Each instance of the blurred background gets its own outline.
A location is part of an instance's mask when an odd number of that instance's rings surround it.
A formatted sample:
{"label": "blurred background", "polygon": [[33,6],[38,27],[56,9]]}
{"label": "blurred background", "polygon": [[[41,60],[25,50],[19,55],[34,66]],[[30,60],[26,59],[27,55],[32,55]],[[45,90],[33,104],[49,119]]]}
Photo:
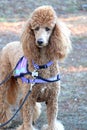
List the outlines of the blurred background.
{"label": "blurred background", "polygon": [[[65,127],[65,130],[87,130],[87,0],[39,0],[33,1],[35,0],[0,0],[0,50],[9,42],[15,41],[16,40],[20,40],[21,31],[24,24],[33,10],[39,6],[44,5],[52,5],[55,10],[57,14],[59,19],[66,23],[66,24],[69,28],[71,31],[71,37],[73,50],[69,56],[64,62],[60,63],[61,77],[61,91],[59,99],[59,107],[58,120],[61,120]],[[43,104],[43,111],[41,115],[39,120],[36,123],[36,127],[41,128],[42,125],[47,122],[46,118],[46,115],[45,110],[46,112],[45,104]],[[20,120],[20,115],[21,114],[17,115],[12,124],[10,127],[6,128],[6,130],[15,130],[18,125],[22,122],[18,121]],[[17,108],[18,104],[17,106],[12,107],[13,113]]]}

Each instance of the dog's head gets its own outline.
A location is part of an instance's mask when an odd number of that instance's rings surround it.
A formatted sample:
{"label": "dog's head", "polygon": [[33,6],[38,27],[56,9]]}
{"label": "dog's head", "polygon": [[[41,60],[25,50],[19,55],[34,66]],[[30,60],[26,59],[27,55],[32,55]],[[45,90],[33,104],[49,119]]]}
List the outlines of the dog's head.
{"label": "dog's head", "polygon": [[71,48],[70,40],[70,36],[69,31],[63,23],[59,22],[59,21],[55,12],[51,6],[42,6],[38,8],[31,14],[31,15],[25,26],[24,31],[23,31],[21,39],[23,47],[24,54],[28,57],[30,56],[28,55],[32,55],[33,57],[37,56],[38,59],[38,49],[46,48],[47,46],[47,54],[53,58],[57,58],[61,59],[65,57],[68,53]]}
{"label": "dog's head", "polygon": [[53,7],[47,6],[44,6],[37,8],[34,12],[31,17],[31,27],[34,33],[35,37],[35,42],[37,46],[41,48],[48,45],[49,41],[51,35],[53,30],[56,23],[56,19],[57,19],[56,15],[53,9],[51,8]]}

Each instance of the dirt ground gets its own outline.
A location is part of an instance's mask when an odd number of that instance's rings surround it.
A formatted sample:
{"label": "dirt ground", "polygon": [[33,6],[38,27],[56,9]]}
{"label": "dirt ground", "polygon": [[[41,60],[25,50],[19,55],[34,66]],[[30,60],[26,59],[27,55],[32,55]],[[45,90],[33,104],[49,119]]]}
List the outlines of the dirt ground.
{"label": "dirt ground", "polygon": [[[59,107],[58,120],[61,120],[65,127],[65,130],[87,130],[87,12],[85,11],[77,11],[73,13],[61,12],[59,11],[60,13],[59,18],[67,24],[71,31],[72,37],[72,43],[73,49],[71,53],[67,59],[64,62],[60,63],[59,61],[61,73],[61,92],[59,98]],[[21,29],[29,15],[32,10],[39,5],[39,1],[36,3],[31,2],[31,6],[28,0],[26,1],[22,0],[17,2],[17,0],[12,1],[8,0],[2,1],[4,0],[1,0],[0,3],[0,50],[9,42],[17,40],[20,40]],[[35,125],[36,127],[41,128],[43,124],[47,122],[46,115],[45,111],[47,111],[43,102],[43,110],[41,115]],[[20,118],[20,114],[18,114],[13,121],[11,126],[5,129],[8,130],[15,130],[17,126],[21,123]],[[17,105],[12,107],[13,113],[17,109]],[[54,4],[56,11],[58,11],[57,9],[56,3]]]}

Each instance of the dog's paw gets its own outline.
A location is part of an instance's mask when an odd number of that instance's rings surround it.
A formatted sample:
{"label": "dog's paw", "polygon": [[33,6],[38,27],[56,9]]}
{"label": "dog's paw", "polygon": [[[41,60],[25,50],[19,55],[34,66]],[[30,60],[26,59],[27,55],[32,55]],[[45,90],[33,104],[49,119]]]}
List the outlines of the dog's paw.
{"label": "dog's paw", "polygon": [[24,130],[23,127],[23,125],[21,125],[15,130]]}
{"label": "dog's paw", "polygon": [[43,126],[41,130],[48,130],[48,125],[46,124],[44,125]]}
{"label": "dog's paw", "polygon": [[32,126],[31,128],[30,128],[26,126],[25,127],[22,125],[21,125],[15,130],[38,130]]}
{"label": "dog's paw", "polygon": [[51,123],[51,126],[48,126],[47,124],[43,126],[41,130],[64,130],[64,127],[60,121],[55,121],[55,125],[53,127]]}

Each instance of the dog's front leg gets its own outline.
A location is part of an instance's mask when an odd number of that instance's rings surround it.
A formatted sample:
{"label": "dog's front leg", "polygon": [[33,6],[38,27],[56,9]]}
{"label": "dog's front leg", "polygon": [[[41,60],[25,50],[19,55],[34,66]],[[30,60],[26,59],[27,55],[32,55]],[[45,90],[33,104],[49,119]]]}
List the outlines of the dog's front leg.
{"label": "dog's front leg", "polygon": [[57,121],[58,107],[58,93],[59,89],[54,88],[50,93],[50,97],[48,99],[46,103],[47,108],[47,112],[48,124],[44,125],[42,128],[42,130],[64,130],[64,128],[62,124],[58,121]]}
{"label": "dog's front leg", "polygon": [[58,108],[58,101],[57,97],[53,97],[49,99],[46,105],[47,105],[47,110],[48,124],[48,129],[51,130],[56,130],[54,129],[55,127],[55,122],[57,118]]}
{"label": "dog's front leg", "polygon": [[[23,124],[16,130],[33,130],[34,129],[32,125],[33,112],[35,104],[35,102],[32,97],[31,94],[30,94],[25,103],[23,107]],[[23,98],[24,99],[29,90],[30,89],[29,84],[23,84],[22,88]]]}

